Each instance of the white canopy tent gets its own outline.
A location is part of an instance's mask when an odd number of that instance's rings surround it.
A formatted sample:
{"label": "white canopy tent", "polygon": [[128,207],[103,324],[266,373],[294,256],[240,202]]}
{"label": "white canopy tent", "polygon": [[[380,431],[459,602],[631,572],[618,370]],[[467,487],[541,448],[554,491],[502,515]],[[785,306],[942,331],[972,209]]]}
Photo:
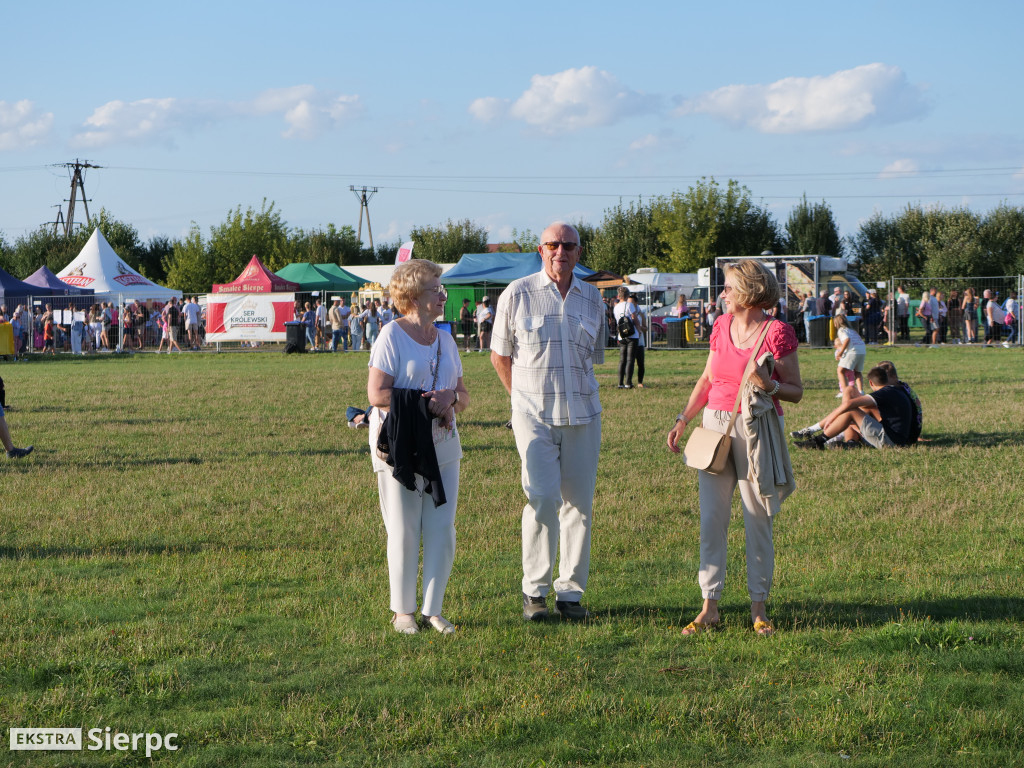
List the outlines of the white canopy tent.
{"label": "white canopy tent", "polygon": [[121,300],[125,302],[136,300],[143,302],[150,300],[165,302],[172,297],[181,298],[181,291],[167,288],[152,282],[130,267],[120,258],[97,228],[77,256],[56,276],[69,285],[93,289],[95,293],[93,300],[97,302],[116,301]]}

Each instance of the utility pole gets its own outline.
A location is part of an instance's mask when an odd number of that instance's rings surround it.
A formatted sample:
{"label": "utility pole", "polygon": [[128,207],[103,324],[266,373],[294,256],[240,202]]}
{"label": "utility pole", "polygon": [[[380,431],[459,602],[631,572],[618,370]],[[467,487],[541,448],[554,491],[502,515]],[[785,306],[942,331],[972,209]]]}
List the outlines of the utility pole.
{"label": "utility pole", "polygon": [[[67,213],[64,223],[64,236],[70,236],[73,232],[76,201],[78,191],[81,191],[82,204],[85,208],[86,223],[89,221],[88,201],[84,187],[84,173],[86,169],[98,169],[102,167],[91,164],[87,161],[82,162],[76,159],[75,163],[67,163],[63,164],[71,174],[71,187]],[[60,221],[60,214],[55,225],[55,230]]]}
{"label": "utility pole", "polygon": [[54,236],[58,233],[60,227],[64,224],[63,212],[61,204],[52,206],[53,207],[58,209],[58,212],[56,216],[56,220],[53,222],[54,228]]}
{"label": "utility pole", "polygon": [[369,240],[370,249],[373,250],[372,229],[370,223],[370,218],[368,204],[370,199],[378,190],[376,187],[368,189],[365,185],[359,189],[350,184],[350,189],[360,201],[360,209],[359,224],[357,238],[361,242],[361,234],[363,215],[365,209]]}

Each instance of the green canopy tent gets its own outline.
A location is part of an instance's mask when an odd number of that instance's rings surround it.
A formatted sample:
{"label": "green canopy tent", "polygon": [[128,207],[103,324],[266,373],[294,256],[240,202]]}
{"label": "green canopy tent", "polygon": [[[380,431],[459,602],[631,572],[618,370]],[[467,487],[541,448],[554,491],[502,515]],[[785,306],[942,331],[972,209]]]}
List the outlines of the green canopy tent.
{"label": "green canopy tent", "polygon": [[342,291],[355,292],[367,282],[367,281],[348,271],[336,264],[329,263],[327,264],[314,264],[315,268],[337,279],[341,284],[337,284],[331,289]]}
{"label": "green canopy tent", "polygon": [[345,277],[327,272],[315,265],[308,263],[292,263],[275,273],[280,277],[300,285],[301,292],[324,291],[330,291],[335,290],[340,292],[356,290],[363,282],[352,276]]}

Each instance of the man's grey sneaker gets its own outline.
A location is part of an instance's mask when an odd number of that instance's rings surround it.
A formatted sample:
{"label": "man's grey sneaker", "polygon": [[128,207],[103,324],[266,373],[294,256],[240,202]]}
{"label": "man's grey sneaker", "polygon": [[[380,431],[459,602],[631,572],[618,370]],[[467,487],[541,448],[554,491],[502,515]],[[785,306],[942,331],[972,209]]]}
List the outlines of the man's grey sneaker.
{"label": "man's grey sneaker", "polygon": [[587,620],[594,618],[590,612],[578,602],[560,601],[556,601],[556,610],[564,620],[580,621]]}
{"label": "man's grey sneaker", "polygon": [[527,595],[523,593],[523,616],[526,621],[539,621],[548,618],[548,611],[545,597],[536,597]]}
{"label": "man's grey sneaker", "polygon": [[817,427],[809,426],[798,430],[790,432],[792,438],[797,439],[807,437],[819,431]]}
{"label": "man's grey sneaker", "polygon": [[32,453],[34,446],[30,446],[26,448],[14,448],[6,452],[8,457],[8,458],[15,459],[24,457]]}
{"label": "man's grey sneaker", "polygon": [[795,446],[799,448],[822,450],[825,448],[826,439],[823,434],[818,434],[805,440],[795,442]]}

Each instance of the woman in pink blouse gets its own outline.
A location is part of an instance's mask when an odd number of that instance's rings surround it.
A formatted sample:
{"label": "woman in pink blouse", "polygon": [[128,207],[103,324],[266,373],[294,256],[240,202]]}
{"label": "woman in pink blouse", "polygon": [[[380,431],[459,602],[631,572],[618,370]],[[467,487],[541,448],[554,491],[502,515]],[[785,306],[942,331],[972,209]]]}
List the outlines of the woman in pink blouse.
{"label": "woman in pink blouse", "polygon": [[[799,402],[804,392],[797,357],[798,340],[790,324],[769,318],[768,310],[777,305],[780,294],[778,283],[769,270],[754,260],[744,260],[725,271],[725,313],[714,322],[706,366],[668,437],[668,448],[677,454],[687,425],[703,410],[703,427],[724,433],[728,426],[745,367],[750,357],[770,350],[776,362],[771,376],[764,365],[753,368],[750,381],[773,398],[780,423],[783,418],[780,401]],[[771,517],[749,477],[747,445],[740,429],[733,427],[730,463],[721,474],[699,471],[699,492],[701,527],[699,582],[704,600],[701,612],[682,632],[688,636],[720,626],[718,605],[726,573],[726,542],[733,494],[738,484],[745,522],[748,586],[754,630],[760,635],[770,635],[775,631],[767,616],[765,603],[772,583],[774,560]],[[752,349],[766,322],[771,324],[758,350]]]}

